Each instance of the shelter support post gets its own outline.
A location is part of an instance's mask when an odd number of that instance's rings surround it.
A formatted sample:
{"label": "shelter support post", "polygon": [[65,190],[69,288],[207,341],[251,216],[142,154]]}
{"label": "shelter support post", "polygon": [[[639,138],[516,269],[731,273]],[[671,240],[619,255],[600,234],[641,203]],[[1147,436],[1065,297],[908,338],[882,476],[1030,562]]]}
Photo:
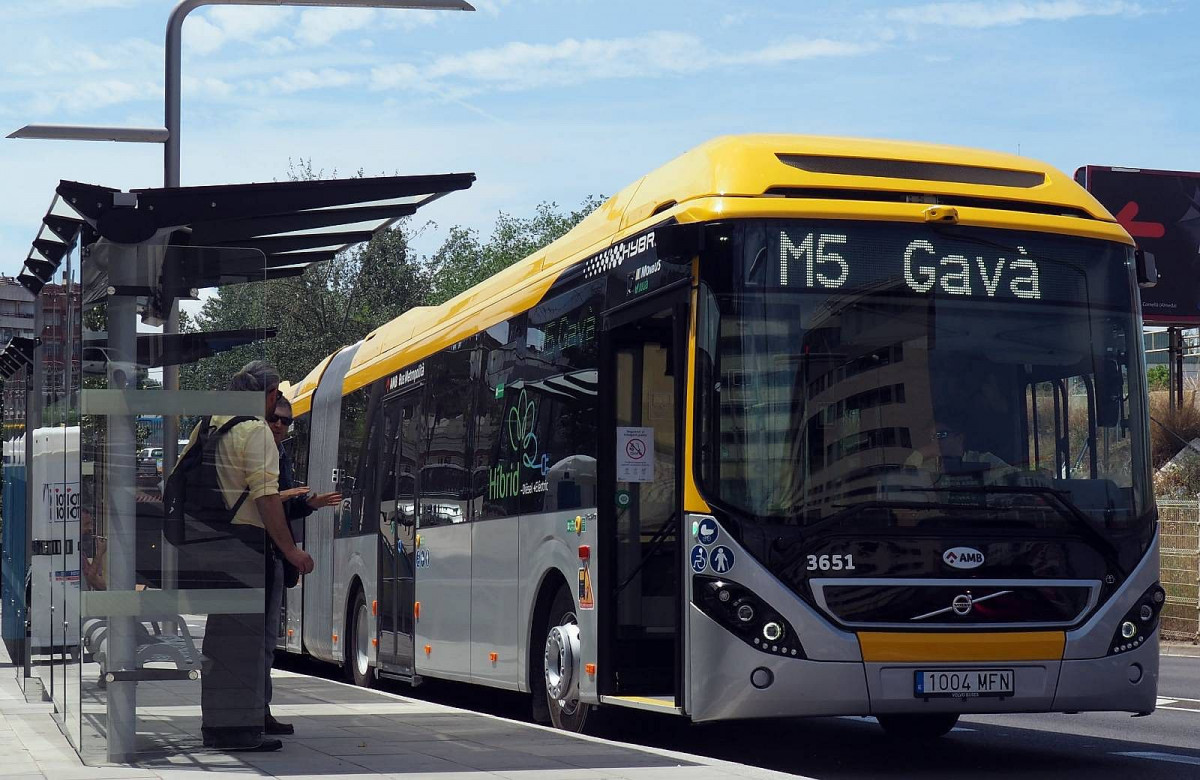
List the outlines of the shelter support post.
{"label": "shelter support post", "polygon": [[[104,486],[108,540],[108,590],[135,599],[136,504],[135,500],[136,452],[135,416],[127,415],[109,415],[106,419],[104,446],[105,481]],[[126,295],[112,295],[107,300],[107,341],[110,357],[108,376],[110,390],[135,389],[137,380],[136,298]],[[116,763],[132,762],[136,754],[136,681],[111,681],[107,687],[106,727],[108,761]],[[130,616],[109,616],[107,669],[128,670],[136,668],[135,618]],[[110,283],[114,290],[130,289],[136,281],[139,246],[113,244],[108,264]]]}

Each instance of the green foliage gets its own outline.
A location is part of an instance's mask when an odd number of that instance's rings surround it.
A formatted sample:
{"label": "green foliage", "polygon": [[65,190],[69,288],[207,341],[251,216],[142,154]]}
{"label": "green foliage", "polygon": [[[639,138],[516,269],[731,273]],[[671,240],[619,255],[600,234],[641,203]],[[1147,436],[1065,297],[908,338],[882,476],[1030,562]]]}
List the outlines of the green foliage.
{"label": "green foliage", "polygon": [[[560,237],[602,202],[588,197],[577,211],[562,214],[555,204],[540,204],[531,218],[518,218],[501,212],[489,241],[481,242],[475,230],[453,227],[441,247],[429,258],[415,257],[408,244],[415,231],[405,219],[365,244],[342,253],[333,260],[315,264],[301,276],[219,288],[194,318],[181,313],[180,331],[189,332],[273,327],[279,331],[275,338],[251,344],[181,367],[180,382],[183,389],[223,389],[241,366],[253,359],[264,359],[275,365],[286,380],[298,381],[328,355],[365,337],[370,331],[415,306],[441,303]],[[289,162],[288,177],[294,180],[320,179],[324,171],[314,170],[311,161],[300,160],[300,164]]]}
{"label": "green foliage", "polygon": [[433,304],[444,302],[542,248],[563,235],[599,206],[605,199],[588,196],[577,210],[561,214],[556,203],[539,203],[532,218],[519,218],[503,212],[499,214],[490,239],[482,243],[476,230],[456,226],[452,228],[443,244],[429,261],[433,283],[429,302]]}
{"label": "green foliage", "polygon": [[1147,374],[1147,382],[1149,390],[1164,390],[1168,389],[1169,377],[1169,370],[1167,366],[1162,364],[1149,367]]}
{"label": "green foliage", "polygon": [[428,283],[425,269],[410,257],[404,225],[381,232],[368,244],[344,252],[332,260],[316,264],[300,276],[221,288],[207,300],[196,318],[181,319],[181,330],[204,331],[248,328],[277,328],[277,337],[241,347],[181,368],[181,387],[200,389],[224,388],[233,374],[249,360],[264,359],[275,365],[285,379],[299,380],[327,355],[366,336],[372,329],[422,302]]}

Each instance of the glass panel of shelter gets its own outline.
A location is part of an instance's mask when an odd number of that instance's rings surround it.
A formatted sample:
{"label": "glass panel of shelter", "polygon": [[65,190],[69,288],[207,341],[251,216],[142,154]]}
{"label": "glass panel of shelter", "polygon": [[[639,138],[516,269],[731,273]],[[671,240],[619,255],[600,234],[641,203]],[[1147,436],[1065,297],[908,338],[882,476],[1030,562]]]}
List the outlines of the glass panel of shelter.
{"label": "glass panel of shelter", "polygon": [[27,510],[27,393],[31,372],[29,367],[19,369],[6,380],[3,390],[4,434],[3,545],[2,624],[2,636],[8,655],[19,671],[17,679],[24,690],[34,693],[26,684],[32,679],[29,616],[32,574],[30,565],[32,545]]}
{"label": "glass panel of shelter", "polygon": [[[84,352],[81,366],[82,412],[79,423],[81,558],[81,725],[77,748],[86,763],[136,760],[140,755],[201,745],[201,725],[236,729],[262,719],[265,657],[263,530],[251,524],[215,526],[195,519],[167,518],[162,498],[167,474],[154,445],[161,446],[163,415],[179,416],[181,435],[193,434],[207,415],[264,417],[264,393],[215,390],[178,394],[162,389],[162,365],[180,362],[182,388],[227,387],[232,374],[248,361],[267,357],[261,340],[229,353],[206,356],[204,348],[185,355],[183,342],[163,339],[158,298],[143,293],[144,279],[158,279],[163,256],[221,266],[231,278],[263,279],[266,258],[258,250],[130,247],[95,245],[83,256],[82,323]],[[249,421],[241,428],[253,461],[243,465],[246,471],[268,468],[275,444]],[[267,294],[261,285],[252,295]],[[196,681],[203,665],[204,681]]]}

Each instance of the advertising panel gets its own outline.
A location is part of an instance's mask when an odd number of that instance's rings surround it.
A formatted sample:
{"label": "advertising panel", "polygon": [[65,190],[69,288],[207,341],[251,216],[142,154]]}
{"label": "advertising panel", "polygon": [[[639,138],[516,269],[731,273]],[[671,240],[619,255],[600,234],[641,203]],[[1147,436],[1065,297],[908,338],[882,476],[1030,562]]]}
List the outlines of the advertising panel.
{"label": "advertising panel", "polygon": [[1153,254],[1159,275],[1159,282],[1154,288],[1142,288],[1141,293],[1144,320],[1155,324],[1190,326],[1200,325],[1200,172],[1185,172],[1098,166],[1087,166],[1076,173],[1076,177],[1115,217],[1145,251]]}

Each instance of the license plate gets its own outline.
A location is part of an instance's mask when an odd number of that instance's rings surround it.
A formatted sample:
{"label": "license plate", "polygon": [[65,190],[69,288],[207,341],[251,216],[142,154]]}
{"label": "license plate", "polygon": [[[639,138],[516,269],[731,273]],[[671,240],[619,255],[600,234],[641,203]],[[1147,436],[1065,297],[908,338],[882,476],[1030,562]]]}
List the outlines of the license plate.
{"label": "license plate", "polygon": [[926,670],[916,671],[914,675],[914,696],[920,698],[943,697],[965,698],[985,696],[1002,697],[1012,696],[1014,689],[1014,669],[954,669],[952,670]]}

